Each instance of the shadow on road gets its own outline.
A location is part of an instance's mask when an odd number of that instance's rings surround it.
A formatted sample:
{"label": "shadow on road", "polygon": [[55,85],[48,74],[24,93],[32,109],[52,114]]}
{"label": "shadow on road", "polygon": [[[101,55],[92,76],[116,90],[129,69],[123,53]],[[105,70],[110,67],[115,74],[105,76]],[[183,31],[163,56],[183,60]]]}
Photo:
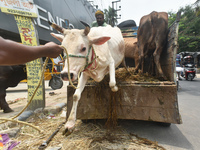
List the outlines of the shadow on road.
{"label": "shadow on road", "polygon": [[192,149],[192,145],[182,133],[178,128],[176,124],[172,124],[169,127],[163,126],[159,123],[157,122],[139,121],[133,120],[120,120],[119,123],[120,127],[121,126],[128,131],[126,132],[133,133],[139,136],[139,137],[146,138],[152,141],[157,141],[159,144],[182,148],[185,149]]}

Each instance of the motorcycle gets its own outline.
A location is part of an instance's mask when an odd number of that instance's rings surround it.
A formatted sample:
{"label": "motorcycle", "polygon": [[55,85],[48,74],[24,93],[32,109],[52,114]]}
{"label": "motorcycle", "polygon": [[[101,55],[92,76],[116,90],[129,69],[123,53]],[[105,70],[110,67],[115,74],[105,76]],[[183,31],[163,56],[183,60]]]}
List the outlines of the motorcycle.
{"label": "motorcycle", "polygon": [[196,70],[194,65],[192,64],[186,64],[184,70],[185,75],[184,73],[184,75],[185,79],[191,81],[195,78],[196,74]]}

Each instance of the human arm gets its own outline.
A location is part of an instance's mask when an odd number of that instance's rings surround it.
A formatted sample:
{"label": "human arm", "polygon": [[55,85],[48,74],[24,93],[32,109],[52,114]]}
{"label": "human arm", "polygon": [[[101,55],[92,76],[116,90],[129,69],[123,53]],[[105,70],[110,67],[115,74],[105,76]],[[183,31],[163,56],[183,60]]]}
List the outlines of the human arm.
{"label": "human arm", "polygon": [[61,61],[57,62],[59,63],[57,64],[64,63],[66,59],[66,56],[64,56]]}
{"label": "human arm", "polygon": [[12,65],[23,64],[41,57],[47,57],[56,58],[63,50],[60,46],[52,42],[50,42],[42,46],[31,46],[23,45],[13,41],[4,39],[1,36],[0,39],[0,65]]}
{"label": "human arm", "polygon": [[64,61],[66,60],[62,60],[58,62],[58,64],[66,62]]}

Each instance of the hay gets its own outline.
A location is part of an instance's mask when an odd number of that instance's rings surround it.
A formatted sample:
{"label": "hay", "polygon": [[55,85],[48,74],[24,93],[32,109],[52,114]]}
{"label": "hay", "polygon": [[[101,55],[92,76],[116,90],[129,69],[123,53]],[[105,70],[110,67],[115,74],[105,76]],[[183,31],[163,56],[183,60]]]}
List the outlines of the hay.
{"label": "hay", "polygon": [[[30,122],[36,126],[38,126],[41,130],[45,131],[41,134],[35,130],[28,126],[22,126],[20,132],[19,132],[17,137],[13,140],[15,140],[22,142],[14,149],[19,150],[25,150],[23,149],[29,150],[33,150],[38,149],[38,148],[42,143],[43,142],[48,139],[48,138],[56,129],[61,122],[65,121],[65,118],[55,117],[55,119],[47,119],[45,115],[41,113],[41,115],[35,115],[30,117],[27,121]],[[52,142],[52,144],[59,144],[63,141],[55,140],[57,141]],[[62,137],[61,133],[57,133],[61,135]]]}
{"label": "hay", "polygon": [[[157,144],[157,142],[153,142],[144,138],[141,138],[136,135],[132,133],[131,134],[124,130],[118,126],[114,129],[109,129],[105,127],[103,122],[99,121],[95,123],[84,123],[83,124],[81,120],[77,120],[75,127],[75,131],[71,134],[67,136],[62,136],[63,126],[61,129],[55,136],[48,145],[48,147],[58,147],[58,146],[62,147],[62,150],[83,150],[118,149],[124,149],[147,150],[166,150]],[[11,139],[13,140],[21,142],[20,144],[15,147],[15,150],[36,150],[43,142],[47,140],[52,133],[57,129],[58,125],[65,121],[65,118],[62,118],[58,115],[53,119],[42,118],[37,115],[30,118],[29,120],[35,125],[40,127],[40,129],[46,131],[42,134],[40,134],[35,130],[28,126],[22,126],[20,131],[15,139]]]}
{"label": "hay", "polygon": [[147,73],[141,73],[141,71],[138,72],[140,73],[135,74],[137,73],[134,73],[135,68],[131,67],[132,68],[128,68],[128,73],[127,70],[124,68],[118,68],[116,71],[116,78],[117,82],[132,81],[148,82],[159,82],[159,79],[158,78]]}
{"label": "hay", "polygon": [[[121,89],[118,90],[118,92],[112,92],[110,88],[107,87],[109,86],[108,83],[109,83],[107,79],[109,78],[105,78],[102,82],[98,83],[94,83],[96,84],[94,88],[95,88],[95,98],[100,104],[105,105],[105,103],[106,103],[108,111],[108,115],[107,113],[108,118],[106,124],[107,128],[115,128],[117,125],[117,113],[116,109],[117,105],[120,105],[121,97]],[[105,90],[106,88],[110,90],[109,91],[108,93],[105,93]],[[109,94],[109,98],[106,97],[106,94]],[[106,98],[106,102],[105,100]],[[96,109],[98,109],[97,107]],[[102,94],[103,93],[105,94]]]}
{"label": "hay", "polygon": [[[156,82],[160,82],[159,77],[153,76],[147,73],[142,73],[139,69],[139,73],[134,73],[135,68],[134,67],[130,67],[126,69],[128,69],[128,71],[124,68],[119,68],[115,70],[115,75],[117,84],[120,84],[122,82],[134,81],[145,82],[152,82],[152,83]],[[109,80],[109,75],[106,75],[102,81],[98,83],[99,82],[96,82],[92,79],[91,78],[88,82],[88,84],[94,84],[96,85],[101,84],[108,85],[110,78]]]}
{"label": "hay", "polygon": [[113,149],[132,149],[145,150],[149,150],[156,149],[161,150],[165,149],[159,146],[158,146],[156,142],[150,142],[149,140],[148,144],[145,143],[147,143],[145,139],[140,139],[134,135],[132,133],[132,135],[123,130],[119,127],[118,126],[116,130],[107,130],[107,128],[105,128],[100,124],[91,124],[93,123],[85,124],[79,122],[79,124],[76,128],[76,130],[72,134],[68,136],[64,142],[63,146],[64,150],[71,150],[75,149],[84,150]]}

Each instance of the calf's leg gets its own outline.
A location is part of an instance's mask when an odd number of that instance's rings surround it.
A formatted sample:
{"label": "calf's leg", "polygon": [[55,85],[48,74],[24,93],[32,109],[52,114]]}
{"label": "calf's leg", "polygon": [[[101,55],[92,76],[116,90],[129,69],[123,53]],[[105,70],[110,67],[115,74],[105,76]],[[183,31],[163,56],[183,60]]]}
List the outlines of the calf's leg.
{"label": "calf's leg", "polygon": [[116,86],[115,71],[115,67],[114,60],[112,59],[109,65],[109,70],[110,80],[109,85],[111,89],[113,92],[117,92],[118,91],[118,87]]}
{"label": "calf's leg", "polygon": [[83,90],[88,79],[88,77],[85,73],[81,73],[80,79],[78,85],[79,88],[75,90],[75,92],[73,96],[73,103],[71,111],[67,121],[64,127],[65,127],[65,129],[63,133],[64,134],[66,134],[69,130],[69,133],[73,132],[75,126],[76,118],[77,109],[78,103],[81,97],[81,94]]}

